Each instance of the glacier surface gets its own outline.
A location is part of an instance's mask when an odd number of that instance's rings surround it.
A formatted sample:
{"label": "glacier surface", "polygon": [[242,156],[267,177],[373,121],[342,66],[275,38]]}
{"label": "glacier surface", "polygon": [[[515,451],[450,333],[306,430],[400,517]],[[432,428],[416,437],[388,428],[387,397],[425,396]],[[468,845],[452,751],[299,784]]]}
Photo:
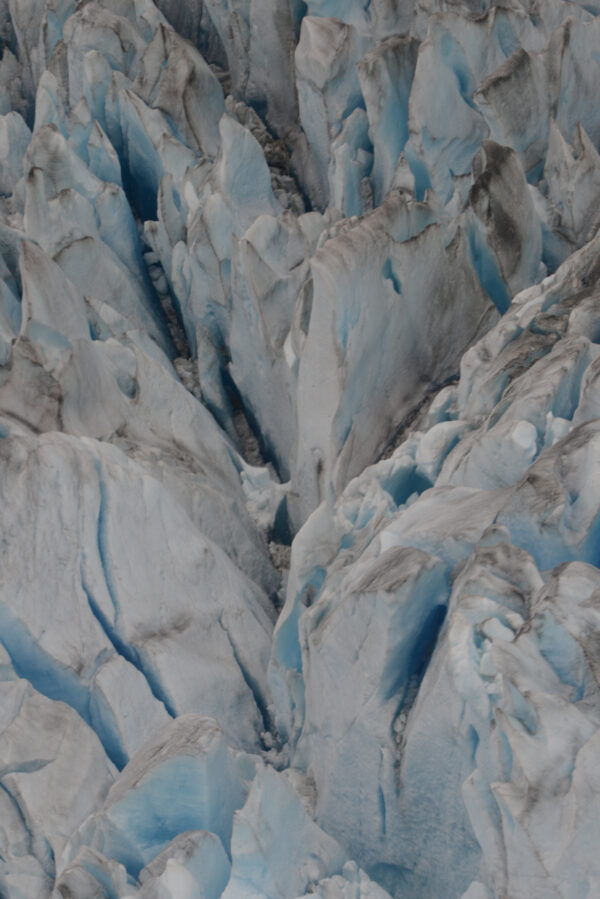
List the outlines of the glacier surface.
{"label": "glacier surface", "polygon": [[600,895],[600,287],[600,1],[586,0],[0,0],[0,896],[9,899],[589,899]]}

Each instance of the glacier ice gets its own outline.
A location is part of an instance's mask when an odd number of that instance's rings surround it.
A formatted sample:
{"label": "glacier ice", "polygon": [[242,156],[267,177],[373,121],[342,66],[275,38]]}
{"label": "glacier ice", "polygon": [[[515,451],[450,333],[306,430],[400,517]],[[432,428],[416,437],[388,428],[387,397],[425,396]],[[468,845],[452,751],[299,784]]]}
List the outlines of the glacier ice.
{"label": "glacier ice", "polygon": [[[549,825],[538,790],[550,788],[538,763],[573,765],[576,754],[594,732],[594,713],[585,698],[583,633],[563,624],[570,603],[582,601],[581,589],[551,587],[577,577],[596,578],[599,505],[594,471],[596,422],[586,416],[584,374],[591,379],[595,345],[577,331],[579,316],[585,317],[587,333],[593,333],[593,317],[585,316],[586,301],[595,288],[584,287],[597,240],[567,262],[541,286],[518,298],[505,317],[463,357],[460,382],[442,391],[423,416],[422,426],[402,440],[389,459],[379,462],[350,482],[333,508],[325,501],[308,519],[294,542],[286,603],[276,627],[270,677],[282,729],[290,738],[294,763],[313,774],[317,784],[317,819],[384,885],[402,884],[398,895],[415,897],[445,891],[460,897],[485,865],[495,895],[584,895],[578,876],[593,894],[594,873],[584,861],[579,874],[559,872],[560,862],[539,861]],[[427,607],[423,599],[408,618],[404,664],[426,656],[439,629],[440,636],[430,664],[415,668],[404,681],[399,659],[392,668],[397,679],[390,696],[385,694],[385,648],[395,631],[383,610],[373,615],[380,589],[393,593],[391,608],[399,616],[407,584],[407,559],[422,557],[420,575],[437,563],[442,581],[425,595],[442,606],[430,632],[416,630]],[[573,714],[572,724],[543,724],[538,720],[545,710],[564,719]],[[352,612],[344,610],[363,583],[370,595]],[[493,644],[507,661],[501,675],[487,654]],[[533,768],[522,770],[522,740],[529,741]],[[547,592],[564,612],[543,613]],[[486,733],[466,712],[470,702],[485,722]],[[537,838],[529,831],[529,814],[541,816]],[[358,773],[348,779],[348,769],[376,779],[367,789]],[[491,752],[498,767],[482,771]],[[490,711],[489,702],[502,703],[503,712]],[[366,731],[354,744],[352,735],[359,727]],[[474,676],[479,686],[462,688]],[[575,877],[561,886],[558,877]],[[503,797],[515,798],[507,809]],[[373,638],[377,649],[365,650]]]}
{"label": "glacier ice", "polygon": [[0,0],[0,894],[8,899],[322,899],[589,899],[600,892],[598,826],[600,512],[600,115],[596,97],[600,5],[597,1],[385,0]]}

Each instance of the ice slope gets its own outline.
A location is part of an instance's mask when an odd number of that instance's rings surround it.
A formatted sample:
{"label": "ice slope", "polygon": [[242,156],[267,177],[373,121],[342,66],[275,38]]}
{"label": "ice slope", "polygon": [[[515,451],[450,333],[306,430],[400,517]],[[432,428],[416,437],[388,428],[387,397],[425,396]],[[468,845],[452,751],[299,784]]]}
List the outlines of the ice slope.
{"label": "ice slope", "polygon": [[597,99],[599,3],[464,0],[226,0],[0,0],[0,894],[8,899],[424,899],[584,899],[598,894],[598,627],[600,504],[600,114]]}

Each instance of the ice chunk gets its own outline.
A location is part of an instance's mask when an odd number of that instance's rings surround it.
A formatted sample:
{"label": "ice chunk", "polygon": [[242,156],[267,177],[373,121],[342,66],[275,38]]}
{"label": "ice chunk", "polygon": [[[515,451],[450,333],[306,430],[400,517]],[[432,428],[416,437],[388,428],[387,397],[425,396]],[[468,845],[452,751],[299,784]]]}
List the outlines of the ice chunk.
{"label": "ice chunk", "polygon": [[389,894],[368,878],[364,871],[358,868],[355,862],[347,862],[344,866],[342,874],[321,881],[312,887],[311,893],[304,894],[306,897],[310,895],[323,899],[389,899]]}
{"label": "ice chunk", "polygon": [[[499,546],[477,552],[461,580],[463,593],[456,584],[449,608],[449,620],[412,712],[403,730],[399,777],[399,823],[397,864],[402,868],[404,891],[410,897],[438,891],[440,882],[452,885],[445,887],[460,896],[477,874],[481,849],[473,834],[461,796],[461,784],[484,752],[478,745],[483,729],[488,729],[488,698],[478,673],[478,655],[485,649],[476,650],[475,622],[504,612],[504,606],[524,612],[524,599],[540,586],[542,580],[530,559],[525,554]],[[435,855],[425,848],[433,830],[435,834]],[[409,861],[402,849],[402,832],[411,847]],[[464,610],[454,612],[456,598],[463,595]],[[453,858],[452,872],[443,860]],[[461,710],[468,703],[468,718]]]}
{"label": "ice chunk", "polygon": [[228,115],[224,115],[218,125],[221,138],[221,153],[216,172],[217,184],[240,226],[243,232],[260,214],[276,214],[281,210],[273,195],[268,168],[259,144],[250,132]]}
{"label": "ice chunk", "polygon": [[461,440],[466,429],[466,423],[458,421],[446,421],[433,425],[423,436],[419,443],[415,459],[421,470],[433,483],[436,479],[445,458],[457,442]]}
{"label": "ice chunk", "polygon": [[426,40],[420,45],[410,97],[408,129],[411,135],[405,153],[415,177],[415,189],[417,198],[421,199],[427,187],[433,187],[446,204],[453,194],[453,176],[467,174],[471,168],[473,157],[488,134],[488,126],[471,100],[476,84],[460,44],[437,22],[429,30]]}
{"label": "ice chunk", "polygon": [[146,283],[138,281],[129,269],[106,243],[92,236],[87,236],[73,241],[56,255],[56,261],[67,277],[83,292],[87,292],[102,302],[113,307],[131,321],[134,327],[145,329],[167,353],[172,354],[172,344],[166,326],[163,312],[150,288]]}
{"label": "ice chunk", "polygon": [[301,5],[287,0],[274,0],[268,3],[263,0],[207,0],[206,7],[210,19],[222,42],[231,76],[234,94],[260,109],[272,129],[282,137],[296,124],[297,104],[294,86],[293,57],[290,49],[294,43],[300,12],[295,9]]}
{"label": "ice chunk", "polygon": [[55,124],[47,124],[36,131],[24,157],[24,171],[28,172],[31,168],[40,170],[46,198],[50,199],[65,189],[73,188],[92,203],[105,185],[90,172],[86,165],[70,147]]}
{"label": "ice chunk", "polygon": [[315,206],[322,209],[328,204],[329,190],[326,178],[330,155],[330,142],[341,130],[343,120],[363,102],[356,66],[368,46],[353,26],[344,24],[336,18],[303,17],[299,42],[295,54],[295,61],[300,119],[308,142],[309,156],[303,163],[301,178],[304,187]]}
{"label": "ice chunk", "polygon": [[345,120],[339,133],[331,142],[331,154],[328,173],[330,200],[333,207],[340,210],[347,218],[371,211],[373,200],[369,177],[371,173],[373,162],[372,146],[369,137],[367,115],[363,109],[357,107]]}
{"label": "ice chunk", "polygon": [[[482,290],[469,261],[466,242],[460,230],[447,246],[443,229],[435,225],[427,228],[428,210],[392,194],[381,207],[356,226],[348,226],[322,247],[312,260],[313,286],[312,310],[298,375],[298,455],[294,486],[301,498],[300,521],[332,490],[336,493],[383,449],[410,410],[423,397],[428,385],[438,385],[451,375],[461,352],[496,315],[491,303]],[[389,232],[398,234],[398,242],[390,239]],[[377,365],[368,362],[376,351]],[[455,282],[448,288],[450,269]],[[378,403],[365,399],[378,396]]]}
{"label": "ice chunk", "polygon": [[474,881],[460,899],[491,899],[492,895],[485,885],[478,881]]}
{"label": "ice chunk", "polygon": [[418,53],[418,42],[410,37],[389,39],[365,55],[359,64],[358,71],[366,107],[374,150],[373,172],[372,177],[375,188],[375,201],[379,204],[391,186],[397,160],[409,137],[408,120],[409,99]]}
{"label": "ice chunk", "polygon": [[178,0],[158,0],[155,5],[166,18],[176,32],[199,48],[206,58],[226,66],[226,61],[220,41],[204,5],[200,0],[192,0],[183,7]]}
{"label": "ice chunk", "polygon": [[92,203],[75,190],[66,188],[49,201],[46,195],[43,172],[39,169],[33,168],[28,171],[26,182],[24,225],[28,236],[39,245],[49,256],[53,257],[72,242],[90,236],[98,236],[96,215]]}
{"label": "ice chunk", "polygon": [[41,45],[40,34],[46,10],[46,4],[40,0],[26,0],[21,4],[10,3],[9,9],[12,27],[18,50],[18,55],[23,67],[22,71],[23,87],[27,94],[34,95],[37,82],[45,66],[46,62],[43,45]]}
{"label": "ice chunk", "polygon": [[[250,0],[249,13],[251,20],[248,37],[248,79],[245,89],[245,101],[263,111],[264,119],[277,135],[285,137],[297,122],[297,98],[294,75],[294,63],[290,48],[295,40],[303,11],[302,4],[294,0]],[[215,10],[214,0],[208,0],[207,4]],[[224,38],[226,33],[222,25],[220,30]],[[223,21],[222,4],[219,18]],[[239,4],[234,0],[232,7]],[[236,69],[232,63],[231,70]]]}
{"label": "ice chunk", "polygon": [[594,141],[599,132],[600,122],[590,98],[592,87],[587,75],[575,76],[576,60],[582,57],[598,31],[599,21],[596,16],[590,22],[567,20],[554,31],[547,47],[539,52],[528,52],[523,49],[518,50],[497,70],[486,78],[476,91],[474,99],[488,121],[493,140],[510,145],[519,155],[527,176],[535,183],[541,174],[548,145],[551,116],[553,116],[564,138],[570,141],[578,121]]}
{"label": "ice chunk", "polygon": [[129,184],[134,203],[144,218],[154,218],[156,213],[156,196],[160,182],[166,173],[170,173],[178,180],[182,179],[187,169],[196,163],[196,154],[175,137],[172,129],[164,113],[149,106],[131,89],[121,88],[116,95],[120,131],[122,136],[124,160],[124,173]]}
{"label": "ice chunk", "polygon": [[580,123],[575,130],[572,147],[567,143],[555,123],[551,120],[548,151],[544,168],[544,177],[549,187],[549,198],[553,203],[561,225],[574,243],[580,244],[590,236],[590,230],[597,217],[598,201],[600,190],[600,156]]}
{"label": "ice chunk", "polygon": [[506,148],[487,140],[474,163],[475,182],[469,196],[470,202],[476,214],[485,225],[488,243],[495,252],[501,274],[508,287],[510,294],[515,294],[538,279],[542,254],[541,227],[528,191],[523,171],[515,154]]}
{"label": "ice chunk", "polygon": [[[281,349],[294,323],[300,291],[309,291],[310,270],[307,258],[310,252],[310,245],[297,221],[288,214],[279,219],[260,215],[242,239],[234,242],[232,254],[232,305],[230,338],[231,374],[246,405],[259,425],[262,442],[270,458],[274,459],[283,478],[289,478],[289,461],[293,451],[296,436],[295,405],[297,366],[289,365]],[[257,354],[264,362],[257,367]]]}
{"label": "ice chunk", "polygon": [[[3,697],[2,730],[0,734],[0,765],[1,791],[10,798],[20,820],[16,831],[12,829],[12,815],[7,819],[8,841],[10,846],[20,827],[25,829],[24,854],[36,857],[47,875],[54,876],[54,859],[58,857],[71,833],[104,799],[114,779],[115,770],[105,754],[99,739],[76,712],[63,702],[55,702],[38,693],[25,680],[0,684]],[[12,654],[15,649],[5,635],[7,628],[3,626],[3,641]],[[17,844],[10,847],[9,855],[18,858],[20,849]],[[19,672],[22,660],[12,656]]]}
{"label": "ice chunk", "polygon": [[310,771],[315,780],[317,792],[316,819],[327,832],[332,834],[366,870],[378,863],[392,862],[398,837],[392,725],[397,715],[409,708],[444,615],[447,592],[445,566],[436,558],[418,550],[399,549],[358,560],[341,575],[326,581],[317,601],[302,613],[298,626],[305,694],[305,719],[296,754],[296,763]]}
{"label": "ice chunk", "polygon": [[135,77],[141,57],[146,49],[146,42],[137,27],[125,17],[98,3],[93,2],[77,10],[66,22],[63,31],[63,39],[68,49],[70,98],[73,105],[82,97],[87,80],[84,73],[86,54],[90,51],[101,52],[112,69],[118,69],[128,76]]}
{"label": "ice chunk", "polygon": [[18,181],[22,176],[22,160],[31,139],[31,133],[22,117],[16,112],[10,112],[5,115],[0,116],[0,195],[11,195]]}
{"label": "ice chunk", "polygon": [[[32,105],[23,84],[23,67],[5,42],[0,60],[0,114],[5,115],[11,112],[17,112],[27,118]],[[10,25],[6,20],[8,13],[5,6],[4,11],[5,21],[4,25],[10,33]]]}
{"label": "ice chunk", "polygon": [[87,143],[87,154],[89,169],[104,182],[112,182],[122,187],[122,179],[120,162],[115,150],[101,126],[98,122],[94,120]]}
{"label": "ice chunk", "polygon": [[344,852],[335,840],[316,825],[306,812],[299,797],[285,776],[266,766],[259,766],[245,805],[235,814],[231,847],[233,859],[231,878],[222,899],[259,899],[292,899],[320,879],[340,871],[346,858]]}
{"label": "ice chunk", "polygon": [[[180,834],[140,872],[139,880],[144,886],[144,890],[140,891],[140,897],[151,893],[153,888],[159,888],[163,885],[170,890],[177,868],[182,868],[191,875],[191,888],[199,899],[219,899],[229,879],[231,865],[222,843],[217,835],[205,830],[191,830]],[[180,895],[173,889],[175,896]]]}
{"label": "ice chunk", "polygon": [[73,862],[64,869],[56,880],[52,899],[63,899],[64,895],[75,895],[80,899],[96,899],[101,891],[99,896],[120,897],[128,895],[131,887],[129,878],[124,867],[114,860],[107,860],[101,853],[93,851],[87,847],[82,847]]}
{"label": "ice chunk", "polygon": [[142,673],[133,665],[121,656],[113,655],[101,664],[90,683],[90,717],[95,730],[101,733],[110,733],[112,727],[116,732],[113,737],[114,744],[122,747],[123,759],[130,758],[150,736],[169,721],[169,716],[163,704],[155,697]]}
{"label": "ice chunk", "polygon": [[411,5],[398,7],[393,0],[374,0],[370,7],[365,7],[361,0],[350,0],[342,6],[335,0],[309,0],[307,5],[310,16],[338,16],[342,21],[353,25],[359,30],[378,38],[389,35],[391,31],[403,33],[409,30],[411,22],[412,12]]}
{"label": "ice chunk", "polygon": [[227,851],[230,845],[233,811],[244,803],[254,771],[252,758],[230,751],[215,721],[194,714],[180,717],[158,732],[134,757],[111,789],[103,810],[86,821],[72,839],[63,856],[63,864],[69,863],[81,844],[87,845],[120,862],[134,877],[160,853],[177,856],[177,844],[167,847],[176,836],[190,830],[209,830],[218,840],[200,841],[199,846],[205,845],[218,880],[222,875],[223,845]]}
{"label": "ice chunk", "polygon": [[[151,692],[170,714],[198,709],[217,714],[233,740],[253,747],[265,726],[266,690],[264,671],[269,652],[270,606],[264,594],[244,578],[224,554],[193,527],[185,511],[160,484],[113,447],[50,434],[38,444],[22,440],[4,441],[1,445],[8,461],[4,490],[11,493],[14,502],[3,505],[5,515],[21,507],[20,492],[32,488],[48,498],[47,513],[37,522],[40,558],[47,558],[43,571],[25,557],[14,554],[4,577],[19,583],[24,577],[31,586],[22,602],[6,595],[3,607],[13,650],[33,684],[52,697],[64,697],[89,720],[87,690],[99,664],[115,651],[141,672]],[[128,734],[126,723],[98,731],[115,758],[123,759],[124,746],[115,740],[115,733]],[[42,616],[36,612],[36,597],[52,589],[60,604]],[[113,700],[112,715],[121,718],[127,711],[114,691],[94,692],[95,697]],[[137,549],[148,561],[134,564],[131,544],[120,532],[140,535]],[[11,466],[24,467],[29,477],[14,481],[9,474]],[[101,707],[92,720],[101,726],[106,719]],[[228,716],[224,711],[223,699],[228,693],[231,699]],[[60,486],[52,480],[51,471],[61,471]],[[146,527],[149,514],[159,529]],[[64,561],[60,567],[52,563],[58,553]],[[69,627],[70,641],[64,642],[64,626]],[[200,592],[197,571],[204,570]],[[197,653],[202,642],[205,646],[200,660]],[[143,568],[147,574],[145,582],[139,579]],[[21,519],[20,528],[27,528],[27,519]],[[240,730],[241,717],[249,725]],[[129,740],[140,740],[135,731]],[[128,688],[135,692],[135,679]]]}
{"label": "ice chunk", "polygon": [[519,49],[493,73],[488,76],[478,88],[473,99],[489,123],[492,139],[501,144],[507,144],[520,154],[525,173],[536,172],[542,164],[548,139],[552,97],[547,88],[547,77],[542,56]]}
{"label": "ice chunk", "polygon": [[[498,520],[509,528],[514,541],[532,553],[542,571],[554,563],[578,558],[596,564],[598,560],[596,540],[600,500],[595,478],[590,477],[598,439],[598,422],[594,421],[575,428],[553,448],[545,451],[518,485],[514,494],[504,506]],[[574,497],[567,504],[566,497]]]}
{"label": "ice chunk", "polygon": [[170,28],[160,25],[142,58],[138,75],[133,84],[133,89],[145,102],[167,114],[176,127],[178,135],[190,146],[199,148],[210,156],[216,156],[219,144],[218,123],[224,111],[223,92],[215,76],[197,50]]}
{"label": "ice chunk", "polygon": [[31,321],[57,330],[68,338],[75,339],[89,336],[89,325],[82,296],[53,261],[31,242],[22,241],[20,264],[23,289],[22,303],[23,307],[22,328],[24,332]]}

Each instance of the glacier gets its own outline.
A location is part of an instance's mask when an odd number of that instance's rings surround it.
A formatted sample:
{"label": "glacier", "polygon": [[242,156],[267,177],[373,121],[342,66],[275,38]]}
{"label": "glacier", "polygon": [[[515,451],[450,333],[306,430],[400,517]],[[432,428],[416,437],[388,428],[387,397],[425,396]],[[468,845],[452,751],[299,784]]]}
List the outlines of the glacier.
{"label": "glacier", "polygon": [[587,899],[600,895],[599,830],[600,663],[600,1],[555,0],[0,0],[0,896],[9,899]]}

